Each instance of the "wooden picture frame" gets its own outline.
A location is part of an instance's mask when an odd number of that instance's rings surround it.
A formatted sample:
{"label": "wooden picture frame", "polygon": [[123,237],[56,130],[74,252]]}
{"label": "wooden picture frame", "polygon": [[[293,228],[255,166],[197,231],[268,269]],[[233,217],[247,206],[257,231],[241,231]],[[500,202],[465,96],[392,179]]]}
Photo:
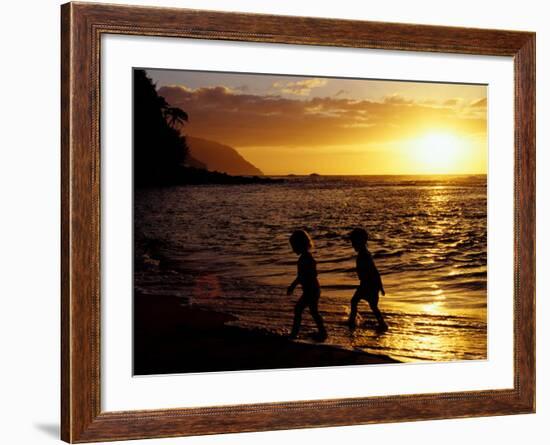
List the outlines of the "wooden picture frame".
{"label": "wooden picture frame", "polygon": [[[535,33],[524,32],[264,15],[83,3],[69,3],[62,6],[61,89],[62,128],[61,132],[62,166],[61,321],[61,439],[71,443],[344,425],[528,413],[535,412]],[[309,45],[507,56],[514,57],[515,103],[514,324],[514,387],[510,389],[324,400],[125,412],[102,412],[100,401],[100,161],[100,39],[103,34],[180,37],[202,39],[286,43]]]}

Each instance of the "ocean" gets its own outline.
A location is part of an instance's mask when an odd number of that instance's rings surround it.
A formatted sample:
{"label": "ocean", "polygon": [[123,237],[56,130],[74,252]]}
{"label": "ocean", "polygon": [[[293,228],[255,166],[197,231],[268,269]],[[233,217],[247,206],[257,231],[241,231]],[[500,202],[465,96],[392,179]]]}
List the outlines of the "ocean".
{"label": "ocean", "polygon": [[[294,304],[300,294],[299,288],[292,297],[286,296],[286,288],[295,277],[297,259],[287,240],[295,229],[306,229],[312,237],[322,291],[319,307],[329,333],[326,343],[387,355],[406,362],[423,361],[478,360],[487,359],[487,179],[485,175],[467,176],[285,176],[284,182],[271,184],[185,186],[136,190],[134,198],[134,290],[152,298],[167,295],[179,296],[182,305],[191,305],[230,314],[236,319],[231,324],[285,335],[291,328]],[[357,283],[355,272],[355,252],[345,237],[353,227],[364,227],[369,233],[369,249],[381,274],[386,293],[380,300],[380,307],[389,326],[388,332],[376,333],[374,319],[366,303],[360,303],[357,329],[351,333],[345,324],[349,311],[349,303]],[[306,308],[301,332],[306,340],[316,330]]]}

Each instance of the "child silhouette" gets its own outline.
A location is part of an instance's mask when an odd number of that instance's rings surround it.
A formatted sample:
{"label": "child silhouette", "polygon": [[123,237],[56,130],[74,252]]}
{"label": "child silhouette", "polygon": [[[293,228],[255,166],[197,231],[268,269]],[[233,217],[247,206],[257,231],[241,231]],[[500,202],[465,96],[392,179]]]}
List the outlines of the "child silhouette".
{"label": "child silhouette", "polygon": [[292,249],[299,257],[297,264],[297,275],[295,279],[288,288],[287,295],[290,296],[298,284],[301,285],[303,293],[295,305],[293,326],[289,337],[293,339],[297,337],[300,329],[302,313],[307,306],[318,328],[317,340],[324,341],[327,336],[323,321],[318,309],[318,304],[320,296],[320,285],[317,276],[316,262],[310,251],[313,247],[312,241],[309,235],[303,230],[298,230],[293,232],[290,238],[290,242]]}
{"label": "child silhouette", "polygon": [[356,264],[356,272],[360,282],[351,300],[351,309],[348,321],[348,325],[350,329],[354,329],[356,325],[357,306],[361,300],[366,300],[378,321],[378,331],[386,331],[388,327],[378,307],[379,293],[385,294],[381,278],[370,253],[367,248],[368,235],[365,229],[359,228],[355,228],[349,235],[349,239],[354,249],[357,253]]}

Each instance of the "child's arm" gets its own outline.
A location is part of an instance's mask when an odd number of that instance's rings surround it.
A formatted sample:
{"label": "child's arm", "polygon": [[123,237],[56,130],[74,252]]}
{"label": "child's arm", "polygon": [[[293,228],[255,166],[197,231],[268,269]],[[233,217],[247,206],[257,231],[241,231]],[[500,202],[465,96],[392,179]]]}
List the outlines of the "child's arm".
{"label": "child's arm", "polygon": [[373,276],[374,280],[378,281],[378,285],[379,289],[383,296],[385,296],[385,292],[381,276],[378,269],[375,264],[374,260],[370,256],[370,268],[369,266],[370,271],[370,275]]}
{"label": "child's arm", "polygon": [[298,277],[296,277],[292,283],[289,286],[287,290],[287,294],[288,296],[292,295],[293,292],[297,285],[298,285],[299,281]]}

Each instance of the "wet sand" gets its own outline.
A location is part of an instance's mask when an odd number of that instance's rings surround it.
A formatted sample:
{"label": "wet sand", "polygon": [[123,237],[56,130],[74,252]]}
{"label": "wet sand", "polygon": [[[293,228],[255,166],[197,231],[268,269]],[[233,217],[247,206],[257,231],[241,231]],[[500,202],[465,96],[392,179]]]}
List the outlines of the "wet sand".
{"label": "wet sand", "polygon": [[150,296],[136,293],[134,297],[134,375],[142,375],[217,371],[272,369],[348,365],[398,363],[389,356],[370,354],[362,351],[346,349],[331,345],[306,341],[293,341],[281,336],[259,330],[251,330],[225,324],[233,320],[232,316],[198,308],[181,306],[179,298],[168,296]]}

